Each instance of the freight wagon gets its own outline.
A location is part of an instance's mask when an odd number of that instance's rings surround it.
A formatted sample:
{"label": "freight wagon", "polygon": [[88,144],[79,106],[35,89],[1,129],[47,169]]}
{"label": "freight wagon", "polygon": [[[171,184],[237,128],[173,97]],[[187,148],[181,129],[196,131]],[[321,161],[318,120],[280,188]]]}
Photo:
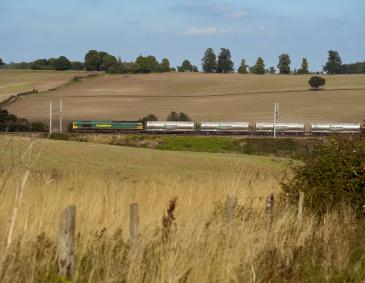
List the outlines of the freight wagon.
{"label": "freight wagon", "polygon": [[250,126],[248,122],[202,122],[197,124],[198,129],[203,133],[208,134],[246,134],[251,132]]}
{"label": "freight wagon", "polygon": [[166,121],[162,122],[154,121],[147,121],[145,127],[146,132],[151,133],[191,133],[195,131],[195,124],[194,122]]}

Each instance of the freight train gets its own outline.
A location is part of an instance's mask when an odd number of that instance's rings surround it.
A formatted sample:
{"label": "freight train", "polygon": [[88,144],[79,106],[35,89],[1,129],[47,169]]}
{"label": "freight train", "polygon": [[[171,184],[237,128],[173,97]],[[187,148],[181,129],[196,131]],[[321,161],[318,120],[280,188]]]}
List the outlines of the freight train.
{"label": "freight train", "polygon": [[353,123],[313,123],[309,124],[299,123],[276,123],[275,125],[271,122],[265,123],[258,122],[254,124],[246,122],[201,122],[161,121],[149,121],[145,122],[137,121],[123,121],[101,120],[86,121],[79,120],[72,122],[72,131],[80,133],[138,133],[161,134],[186,134],[209,135],[273,135],[275,127],[275,131],[277,135],[298,135],[296,136],[313,135],[344,134],[359,134],[365,129],[361,124]]}

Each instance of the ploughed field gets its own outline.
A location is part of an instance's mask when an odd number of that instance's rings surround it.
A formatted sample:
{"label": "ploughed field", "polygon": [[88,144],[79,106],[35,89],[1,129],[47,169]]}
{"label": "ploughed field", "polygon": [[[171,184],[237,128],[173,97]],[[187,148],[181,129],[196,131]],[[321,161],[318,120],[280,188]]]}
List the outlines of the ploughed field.
{"label": "ploughed field", "polygon": [[79,71],[58,72],[52,71],[42,71],[20,70],[0,70],[0,102],[12,95],[18,94],[18,93],[31,91],[36,88],[39,91],[44,91],[50,89],[55,88],[67,82],[75,76],[78,76],[88,74],[87,72]]}
{"label": "ploughed field", "polygon": [[44,94],[35,95],[19,100],[7,109],[19,116],[34,120],[48,121],[48,95],[52,96],[55,105],[62,96],[64,107],[64,121],[98,119],[135,120],[150,113],[157,115],[163,121],[171,111],[186,112],[196,121],[232,121],[263,122],[272,120],[273,104],[276,100],[280,105],[279,122],[362,122],[365,118],[365,75],[350,75],[324,76],[327,81],[324,91],[309,91],[308,81],[311,75],[263,75],[217,74],[187,73],[169,73],[167,74],[130,75],[103,75],[72,84],[64,88]]}

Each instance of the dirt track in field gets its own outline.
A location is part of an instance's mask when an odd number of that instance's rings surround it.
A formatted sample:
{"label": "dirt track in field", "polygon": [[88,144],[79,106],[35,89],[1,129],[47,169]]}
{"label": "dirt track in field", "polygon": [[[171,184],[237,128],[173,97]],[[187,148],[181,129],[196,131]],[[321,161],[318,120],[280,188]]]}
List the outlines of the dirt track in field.
{"label": "dirt track in field", "polygon": [[[251,75],[230,74],[172,73],[170,74],[131,75],[106,75],[100,76],[74,84],[68,87],[49,93],[55,105],[62,96],[64,107],[64,121],[79,119],[137,119],[152,112],[162,120],[173,110],[187,112],[194,120],[257,121],[270,121],[272,117],[272,108],[275,101],[280,102],[280,121],[307,122],[317,121],[330,122],[362,122],[365,118],[365,75],[326,76],[327,83],[324,91],[309,91],[307,82],[311,76]],[[43,95],[24,98],[7,108],[18,115],[29,119],[47,121],[48,117],[48,96]]]}

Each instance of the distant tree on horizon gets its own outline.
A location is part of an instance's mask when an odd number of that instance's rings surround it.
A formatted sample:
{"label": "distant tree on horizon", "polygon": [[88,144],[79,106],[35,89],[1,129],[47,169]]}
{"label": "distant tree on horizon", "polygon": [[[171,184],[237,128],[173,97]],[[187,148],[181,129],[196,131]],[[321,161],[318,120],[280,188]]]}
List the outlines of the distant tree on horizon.
{"label": "distant tree on horizon", "polygon": [[275,67],[270,67],[269,69],[269,73],[272,74],[276,74],[276,70]]}
{"label": "distant tree on horizon", "polygon": [[342,72],[342,62],[341,57],[340,57],[338,52],[337,51],[329,50],[328,53],[328,60],[324,67],[323,66],[323,71],[329,74],[341,74]]}
{"label": "distant tree on horizon", "polygon": [[136,68],[135,72],[138,73],[151,73],[156,71],[159,65],[159,64],[155,57],[150,55],[149,55],[145,57],[141,55],[135,60]]}
{"label": "distant tree on horizon", "polygon": [[247,74],[248,72],[247,67],[248,69],[248,64],[247,66],[246,61],[247,60],[243,59],[241,61],[240,67],[238,69],[238,73],[243,74]]}
{"label": "distant tree on horizon", "polygon": [[103,54],[103,56],[101,58],[101,69],[104,71],[108,72],[109,70],[112,66],[117,64],[117,58],[115,56],[108,54]]}
{"label": "distant tree on horizon", "polygon": [[284,53],[279,56],[279,62],[277,67],[278,67],[280,74],[290,74],[290,66],[291,62],[290,57],[288,54]]}
{"label": "distant tree on horizon", "polygon": [[0,60],[0,67],[4,66],[5,64],[5,63],[2,59],[1,57]]}
{"label": "distant tree on horizon", "polygon": [[60,56],[60,57],[54,60],[54,64],[55,70],[61,71],[70,70],[71,68],[71,63],[68,58],[64,56]]}
{"label": "distant tree on horizon", "polygon": [[230,50],[225,48],[221,48],[220,54],[218,56],[217,69],[217,73],[228,73],[233,72],[234,63],[233,62],[231,59],[231,55]]}
{"label": "distant tree on horizon", "polygon": [[309,69],[308,71],[309,66],[308,61],[305,57],[304,59],[303,57],[301,67],[298,71],[297,73],[300,74],[309,74]]}
{"label": "distant tree on horizon", "polygon": [[180,72],[193,72],[193,65],[191,64],[189,60],[184,60],[182,63],[182,65],[177,67],[179,73]]}
{"label": "distant tree on horizon", "polygon": [[71,69],[74,70],[83,70],[84,68],[84,63],[82,62],[77,61],[73,61],[72,63],[71,61]]}
{"label": "distant tree on horizon", "polygon": [[170,62],[167,58],[163,58],[159,67],[159,71],[162,72],[169,72],[171,71]]}
{"label": "distant tree on horizon", "polygon": [[86,54],[84,59],[86,71],[101,71],[101,63],[102,63],[100,55],[98,51],[96,50],[89,50]]}
{"label": "distant tree on horizon", "polygon": [[213,73],[217,71],[217,57],[215,54],[213,49],[212,48],[208,48],[205,52],[204,56],[202,59],[202,66],[203,72],[208,73]]}
{"label": "distant tree on horizon", "polygon": [[250,68],[251,72],[255,74],[265,74],[265,66],[264,61],[262,57],[259,57],[257,60],[255,65]]}

